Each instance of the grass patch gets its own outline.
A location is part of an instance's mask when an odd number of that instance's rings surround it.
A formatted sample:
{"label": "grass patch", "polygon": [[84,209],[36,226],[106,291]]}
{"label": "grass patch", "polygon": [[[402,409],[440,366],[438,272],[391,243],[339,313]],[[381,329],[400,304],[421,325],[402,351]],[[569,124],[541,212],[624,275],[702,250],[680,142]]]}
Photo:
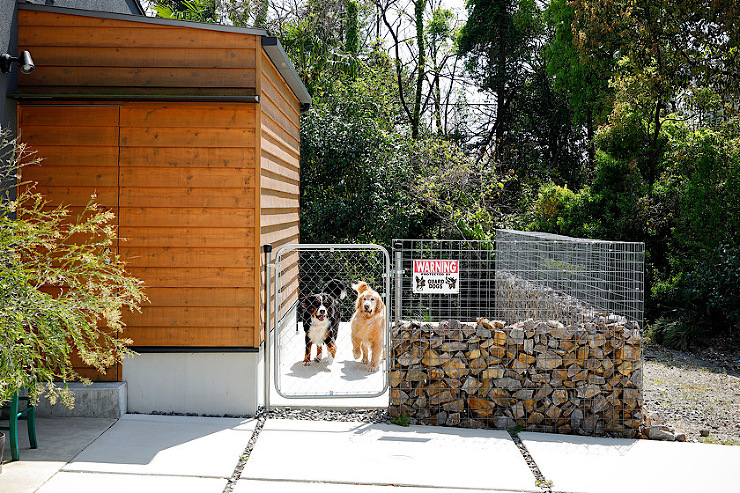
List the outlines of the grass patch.
{"label": "grass patch", "polygon": [[516,435],[520,432],[524,430],[524,429],[521,425],[517,425],[507,430],[511,435]]}
{"label": "grass patch", "polygon": [[398,417],[391,420],[391,424],[392,423],[396,425],[404,427],[408,427],[410,425],[410,421],[408,416],[404,413]]}
{"label": "grass patch", "polygon": [[740,446],[740,440],[732,438],[722,439],[715,436],[710,436],[706,437],[699,437],[698,441],[701,443],[723,445]]}

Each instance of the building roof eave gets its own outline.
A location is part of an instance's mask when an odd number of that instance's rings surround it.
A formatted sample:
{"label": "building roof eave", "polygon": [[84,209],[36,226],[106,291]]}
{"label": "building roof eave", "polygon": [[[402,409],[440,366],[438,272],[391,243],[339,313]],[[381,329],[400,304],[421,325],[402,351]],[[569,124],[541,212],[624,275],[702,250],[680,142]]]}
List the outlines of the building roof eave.
{"label": "building roof eave", "polygon": [[265,52],[281,74],[283,78],[299,101],[301,106],[301,113],[307,111],[310,106],[312,101],[311,97],[285,52],[278,38],[273,36],[262,36],[262,47]]}
{"label": "building roof eave", "polygon": [[240,27],[151,17],[140,15],[93,11],[86,10],[25,3],[19,3],[17,7],[21,10],[37,11],[126,21],[165,26],[176,26],[222,32],[226,32],[255,35],[261,37],[263,49],[286,82],[300,103],[302,113],[310,107],[311,97],[296,71],[294,66],[288,57],[278,39],[262,29]]}

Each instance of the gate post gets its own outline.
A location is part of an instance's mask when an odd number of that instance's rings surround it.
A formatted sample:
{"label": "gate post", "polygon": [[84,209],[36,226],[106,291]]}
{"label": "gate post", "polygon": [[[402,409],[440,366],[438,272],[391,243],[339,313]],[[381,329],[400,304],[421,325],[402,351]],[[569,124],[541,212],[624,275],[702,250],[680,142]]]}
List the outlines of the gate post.
{"label": "gate post", "polygon": [[402,292],[402,276],[404,272],[402,266],[402,257],[403,253],[402,250],[403,244],[400,240],[393,243],[394,255],[394,267],[393,271],[395,284],[394,289],[394,306],[395,318],[394,323],[400,321],[402,312],[401,308]]}
{"label": "gate post", "polygon": [[264,347],[264,407],[266,412],[270,410],[270,387],[271,383],[270,376],[270,354],[271,348],[269,344],[270,332],[270,268],[274,267],[272,263],[272,244],[265,244],[264,251],[266,256],[265,271],[265,324]]}

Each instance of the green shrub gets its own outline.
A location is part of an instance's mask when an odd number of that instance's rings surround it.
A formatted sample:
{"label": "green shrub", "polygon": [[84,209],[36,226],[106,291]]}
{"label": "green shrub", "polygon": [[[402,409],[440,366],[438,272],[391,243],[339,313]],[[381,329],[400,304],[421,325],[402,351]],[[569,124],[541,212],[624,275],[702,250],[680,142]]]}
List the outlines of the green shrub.
{"label": "green shrub", "polygon": [[[118,256],[112,253],[117,238],[113,214],[97,208],[92,199],[80,215],[74,218],[64,206],[51,207],[41,195],[33,192],[32,184],[24,183],[13,201],[8,200],[10,194],[0,195],[0,329],[0,403],[5,401],[21,388],[33,383],[43,384],[34,387],[36,395],[46,383],[52,398],[62,395],[67,403],[71,404],[70,396],[50,385],[55,381],[85,380],[76,372],[72,358],[77,354],[84,363],[103,372],[131,352],[126,348],[127,340],[119,337],[122,327],[121,310],[125,308],[136,309],[145,300],[140,281],[127,274]],[[0,183],[14,183],[19,164],[29,162],[22,145],[10,140],[3,133],[0,148],[5,150],[0,161]]]}
{"label": "green shrub", "polygon": [[660,317],[653,323],[647,327],[647,336],[650,341],[654,343],[675,349],[683,350],[704,345],[707,335],[701,324],[696,322],[689,311],[685,310],[676,310],[669,313],[664,317]]}

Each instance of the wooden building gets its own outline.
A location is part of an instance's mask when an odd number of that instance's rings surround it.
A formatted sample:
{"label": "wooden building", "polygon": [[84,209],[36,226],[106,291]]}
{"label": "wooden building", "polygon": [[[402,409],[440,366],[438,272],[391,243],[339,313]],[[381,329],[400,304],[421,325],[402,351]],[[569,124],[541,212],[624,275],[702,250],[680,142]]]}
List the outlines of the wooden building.
{"label": "wooden building", "polygon": [[37,181],[39,190],[54,202],[81,208],[95,192],[99,204],[115,212],[121,239],[117,250],[131,273],[144,281],[150,302],[142,307],[142,314],[127,314],[125,335],[133,340],[137,355],[103,375],[90,374],[93,378],[127,382],[129,412],[167,411],[218,414],[253,413],[261,402],[265,306],[264,245],[298,244],[300,112],[309,106],[311,100],[276,38],[260,30],[23,4],[18,7],[18,47],[32,53],[37,70],[18,79],[18,128],[22,140],[34,148],[44,162],[23,171],[23,177]]}

